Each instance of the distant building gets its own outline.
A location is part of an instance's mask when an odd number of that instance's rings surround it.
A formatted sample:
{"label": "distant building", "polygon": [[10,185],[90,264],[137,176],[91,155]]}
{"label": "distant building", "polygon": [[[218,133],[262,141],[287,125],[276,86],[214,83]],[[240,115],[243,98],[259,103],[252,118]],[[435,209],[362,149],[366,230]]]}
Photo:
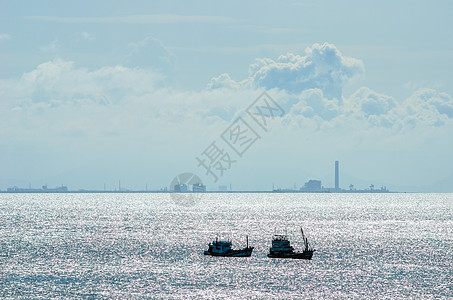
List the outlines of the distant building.
{"label": "distant building", "polygon": [[7,192],[19,192],[24,189],[19,188],[16,186],[14,187],[7,188]]}
{"label": "distant building", "polygon": [[68,192],[68,188],[65,186],[61,185],[61,186],[54,189],[52,189],[50,190],[61,192]]}
{"label": "distant building", "polygon": [[322,182],[319,180],[309,180],[309,181],[305,183],[303,187],[300,188],[300,191],[309,192],[318,192],[322,191]]}
{"label": "distant building", "polygon": [[187,192],[188,190],[188,188],[186,184],[178,184],[174,186],[174,191],[177,192]]}
{"label": "distant building", "polygon": [[26,188],[20,188],[16,186],[11,188],[7,188],[7,192],[18,193],[47,193],[64,192],[68,192],[68,188],[65,186],[61,185],[60,187],[52,188],[48,188],[47,185],[43,185],[41,189],[37,188],[30,188],[32,187]]}
{"label": "distant building", "polygon": [[193,184],[193,192],[200,193],[206,192],[206,186],[200,183],[195,183],[197,184]]}

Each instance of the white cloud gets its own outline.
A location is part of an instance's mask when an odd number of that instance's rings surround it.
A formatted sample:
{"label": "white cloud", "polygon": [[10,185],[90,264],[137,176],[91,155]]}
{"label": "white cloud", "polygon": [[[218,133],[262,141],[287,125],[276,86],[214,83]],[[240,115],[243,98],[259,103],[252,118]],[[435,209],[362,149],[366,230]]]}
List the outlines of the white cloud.
{"label": "white cloud", "polygon": [[[90,70],[76,66],[74,62],[57,59],[39,65],[36,69],[23,75],[20,81],[13,84],[3,82],[3,98],[8,100],[10,110],[34,114],[39,118],[39,114],[47,109],[54,110],[59,107],[71,108],[80,107],[102,110],[101,106],[114,106],[137,110],[146,106],[150,111],[150,116],[183,123],[189,115],[203,123],[230,121],[238,110],[242,109],[257,96],[256,86],[250,85],[250,81],[236,82],[227,74],[223,74],[211,80],[206,90],[188,93],[177,92],[162,86],[163,77],[154,71],[135,67],[113,66]],[[319,88],[304,89],[298,94],[282,89],[274,88],[271,92],[287,113],[284,119],[285,126],[305,127],[309,122],[315,131],[327,128],[351,128],[351,124],[357,127],[390,129],[396,132],[417,127],[442,126],[453,121],[453,100],[449,95],[430,89],[419,90],[406,100],[398,101],[387,95],[381,94],[363,86],[343,102],[336,98],[327,97],[323,89]],[[140,49],[157,46],[157,51],[166,56],[165,47],[154,39],[149,38],[134,46]],[[284,60],[301,62],[299,57],[286,55]],[[252,68],[252,74],[256,74],[262,67]],[[338,63],[337,58],[329,61],[334,65]],[[326,65],[326,69],[332,69]]]}
{"label": "white cloud", "polygon": [[325,96],[330,99],[336,98],[341,101],[343,85],[355,76],[362,74],[364,70],[363,64],[360,60],[343,56],[337,48],[333,44],[324,43],[323,45],[317,44],[307,48],[305,56],[296,55],[291,53],[281,56],[275,61],[271,59],[259,59],[251,66],[249,71],[251,80],[255,86],[269,89],[274,88],[284,89],[292,93],[299,93],[305,90],[316,88],[323,90]]}
{"label": "white cloud", "polygon": [[338,99],[328,99],[324,97],[322,90],[318,89],[308,89],[310,90],[303,91],[299,98],[301,100],[293,106],[290,111],[290,115],[297,116],[302,116],[306,118],[314,118],[318,117],[321,120],[329,121],[339,115],[339,110]]}
{"label": "white cloud", "polygon": [[[187,126],[186,122],[194,121],[201,126],[206,123],[225,122],[221,119],[230,117],[236,112],[229,108],[228,98],[232,98],[230,94],[203,91],[198,93],[178,92],[161,87],[162,76],[150,70],[120,66],[103,67],[93,70],[77,67],[74,62],[57,59],[39,65],[36,69],[26,73],[17,81],[0,81],[3,120],[7,126],[2,127],[2,137],[8,140],[32,140],[39,143],[46,141],[45,135],[50,139],[67,138],[76,133],[80,136],[88,136],[100,138],[109,138],[111,132],[124,137],[149,134],[153,136],[157,130],[164,128],[168,131]],[[219,116],[224,104],[229,115]],[[216,101],[211,101],[215,97]]]}
{"label": "white cloud", "polygon": [[[318,87],[287,89],[283,80],[276,78],[276,82],[283,82],[283,87],[276,86],[268,91],[286,112],[283,118],[276,120],[272,128],[257,144],[254,160],[267,159],[266,154],[279,152],[281,157],[274,157],[272,163],[282,165],[315,155],[331,157],[337,153],[357,153],[364,150],[371,155],[378,155],[387,148],[398,149],[388,155],[389,160],[395,152],[402,156],[416,148],[423,153],[453,146],[447,136],[453,128],[453,100],[449,95],[430,89],[420,89],[406,100],[398,100],[365,87],[358,90],[348,98],[331,97],[325,94],[332,88],[321,80],[332,80],[331,71],[358,65],[355,60],[341,62],[335,51],[332,55],[314,54],[321,45],[311,47],[305,59],[295,55],[282,56],[278,62],[264,58],[262,63],[251,67],[251,76],[238,84],[227,73],[213,78],[205,90],[180,92],[162,85],[164,78],[151,68],[118,66],[108,66],[92,70],[80,67],[75,62],[58,59],[41,64],[17,80],[0,80],[1,114],[0,139],[5,147],[12,150],[2,157],[14,156],[15,161],[20,160],[20,153],[27,149],[30,157],[39,157],[43,153],[62,166],[84,165],[88,170],[102,161],[105,167],[121,157],[125,168],[151,168],[143,165],[143,161],[162,171],[172,165],[194,167],[193,159],[228,126],[230,122],[260,94],[263,86],[255,84],[255,76],[267,66],[277,64],[299,64],[303,61],[310,65],[317,64],[318,72],[306,74],[317,74]],[[165,47],[152,38],[132,46],[141,50],[155,47],[165,56]],[[287,78],[290,67],[285,66],[281,75]],[[10,163],[4,170],[21,170]],[[80,161],[68,162],[67,157],[80,157]],[[336,83],[341,88],[350,75]],[[414,153],[411,158],[418,159]]]}
{"label": "white cloud", "polygon": [[420,89],[414,93],[413,96],[408,99],[408,101],[412,106],[416,106],[417,104],[421,104],[422,106],[429,105],[435,108],[438,113],[446,115],[449,118],[453,118],[453,98],[445,93],[439,92],[433,89]]}
{"label": "white cloud", "polygon": [[39,65],[36,69],[23,75],[20,83],[28,94],[25,96],[33,102],[45,102],[49,100],[57,100],[65,102],[76,102],[82,99],[91,101],[95,103],[118,102],[123,101],[127,95],[132,96],[140,95],[154,89],[161,79],[161,76],[151,72],[147,72],[137,69],[132,69],[120,66],[105,67],[91,71],[83,68],[77,68],[73,62],[57,59]]}
{"label": "white cloud", "polygon": [[324,43],[323,45],[315,44],[305,49],[305,56],[289,53],[279,56],[277,60],[269,58],[262,58],[256,59],[254,63],[249,66],[249,77],[238,83],[234,82],[227,74],[223,74],[217,78],[213,78],[207,88],[232,87],[238,86],[271,89],[275,88],[283,90],[293,94],[299,94],[305,90],[314,89],[321,89],[325,98],[332,99],[336,98],[341,105],[342,99],[342,88],[348,81],[357,76],[363,74],[364,70],[363,64],[360,60],[342,55],[338,49],[332,44]]}
{"label": "white cloud", "polygon": [[378,93],[366,87],[362,87],[348,98],[343,99],[345,103],[341,104],[337,101],[326,98],[321,90],[315,89],[306,90],[299,95],[299,101],[291,107],[288,115],[285,119],[285,125],[299,124],[301,128],[308,125],[319,130],[332,126],[354,131],[354,127],[368,130],[375,128],[390,129],[395,135],[399,132],[405,133],[416,128],[429,128],[442,126],[448,124],[453,125],[453,101],[449,95],[429,89],[419,90],[403,101],[399,102],[387,95]]}
{"label": "white cloud", "polygon": [[[225,124],[222,119],[209,113],[209,107],[220,106],[219,102],[207,101],[202,93],[180,92],[157,87],[162,78],[150,70],[146,70],[121,66],[110,66],[92,70],[78,67],[74,62],[57,59],[41,64],[35,69],[26,73],[18,80],[0,80],[0,143],[2,168],[0,178],[20,178],[34,176],[41,178],[63,172],[68,172],[73,175],[77,169],[78,182],[90,177],[81,187],[90,187],[90,181],[111,177],[104,171],[110,169],[112,174],[129,173],[150,175],[150,169],[158,168],[164,176],[170,176],[185,163],[192,167],[191,161],[206,137],[221,130],[215,124]],[[79,183],[64,181],[73,187]],[[147,167],[140,169],[146,161]],[[225,100],[225,96],[216,98]],[[166,174],[167,169],[171,174]]]}
{"label": "white cloud", "polygon": [[349,97],[348,101],[352,108],[356,112],[363,112],[367,117],[373,115],[380,116],[378,115],[386,114],[392,109],[396,106],[396,102],[392,97],[385,95],[377,93],[366,87],[362,87]]}
{"label": "white cloud", "polygon": [[240,85],[229,76],[229,74],[224,73],[217,77],[212,78],[210,82],[207,86],[208,89],[216,89],[223,88],[236,89],[240,87]]}
{"label": "white cloud", "polygon": [[336,126],[340,128],[347,127],[351,124],[358,127],[390,129],[395,132],[409,130],[416,127],[435,126],[441,126],[452,119],[453,113],[453,102],[450,96],[432,89],[420,89],[414,92],[412,96],[407,99],[398,101],[390,96],[376,92],[366,87],[361,88],[347,98],[342,96],[342,87],[352,78],[363,73],[364,69],[362,62],[358,59],[343,56],[337,48],[333,45],[326,43],[322,45],[316,44],[306,49],[306,55],[302,56],[289,53],[281,56],[275,61],[269,58],[257,59],[249,68],[249,77],[240,82],[234,81],[227,73],[213,78],[206,88],[211,90],[220,88],[235,90],[261,88],[280,90],[281,99],[285,99],[283,104],[288,114],[284,120],[284,124],[291,127],[306,126],[318,130]]}

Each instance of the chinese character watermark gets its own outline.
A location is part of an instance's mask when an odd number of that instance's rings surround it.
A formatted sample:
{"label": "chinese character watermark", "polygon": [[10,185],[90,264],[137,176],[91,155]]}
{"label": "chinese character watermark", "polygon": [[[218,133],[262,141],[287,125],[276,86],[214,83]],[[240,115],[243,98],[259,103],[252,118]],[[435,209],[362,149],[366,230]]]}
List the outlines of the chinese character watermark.
{"label": "chinese character watermark", "polygon": [[[216,138],[196,159],[198,163],[198,167],[204,167],[205,175],[209,175],[216,183],[225,172],[231,169],[232,164],[238,161],[231,156],[234,152],[238,157],[242,157],[261,137],[257,129],[251,125],[256,123],[262,131],[267,132],[269,123],[271,121],[278,117],[282,117],[285,112],[265,91],[246,109],[246,114],[244,117],[240,116],[233,121],[220,135],[220,140],[228,146],[228,148],[220,147]],[[233,152],[228,152],[228,150],[233,150]]]}
{"label": "chinese character watermark", "polygon": [[223,176],[225,170],[230,169],[232,164],[236,162],[236,160],[232,160],[228,152],[225,151],[225,149],[222,149],[217,146],[215,140],[201,153],[200,157],[195,157],[198,162],[198,167],[202,167],[205,168],[206,174],[212,176],[217,183],[219,177]]}
{"label": "chinese character watermark", "polygon": [[238,117],[221,135],[221,137],[225,142],[229,146],[241,157],[260,137],[258,133],[251,127],[246,122],[242,117]]}
{"label": "chinese character watermark", "polygon": [[268,119],[272,120],[276,117],[282,117],[285,113],[283,109],[265,92],[264,92],[246,109],[247,113],[263,130],[267,132]]}

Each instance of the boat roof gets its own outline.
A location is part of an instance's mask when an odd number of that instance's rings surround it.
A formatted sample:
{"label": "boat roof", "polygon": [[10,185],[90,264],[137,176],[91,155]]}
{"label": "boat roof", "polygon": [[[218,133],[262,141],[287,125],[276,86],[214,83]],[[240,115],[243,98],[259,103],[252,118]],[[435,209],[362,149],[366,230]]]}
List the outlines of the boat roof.
{"label": "boat roof", "polygon": [[273,236],[273,240],[283,241],[287,241],[288,239],[286,235],[283,235],[277,234]]}
{"label": "boat roof", "polygon": [[215,245],[230,245],[231,247],[232,243],[229,241],[213,241],[212,244]]}

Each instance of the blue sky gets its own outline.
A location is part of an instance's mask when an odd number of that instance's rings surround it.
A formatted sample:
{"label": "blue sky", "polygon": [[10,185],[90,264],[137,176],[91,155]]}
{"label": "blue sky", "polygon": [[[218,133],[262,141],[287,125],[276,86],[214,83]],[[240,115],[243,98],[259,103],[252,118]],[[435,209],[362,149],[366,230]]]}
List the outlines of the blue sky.
{"label": "blue sky", "polygon": [[[0,190],[12,186],[67,185],[71,188],[115,188],[119,180],[127,188],[159,188],[167,185],[176,174],[189,171],[197,173],[212,190],[222,183],[238,189],[270,189],[273,185],[283,187],[299,186],[311,178],[322,179],[325,186],[333,186],[333,162],[340,159],[343,189],[352,184],[358,187],[385,185],[395,190],[451,191],[453,184],[453,78],[453,4],[449,1],[315,1],[216,1],[126,1],[114,4],[110,1],[0,1]],[[261,138],[215,182],[197,164],[196,158],[231,125],[264,90],[283,108],[285,113],[269,123],[268,131],[258,132]]]}

